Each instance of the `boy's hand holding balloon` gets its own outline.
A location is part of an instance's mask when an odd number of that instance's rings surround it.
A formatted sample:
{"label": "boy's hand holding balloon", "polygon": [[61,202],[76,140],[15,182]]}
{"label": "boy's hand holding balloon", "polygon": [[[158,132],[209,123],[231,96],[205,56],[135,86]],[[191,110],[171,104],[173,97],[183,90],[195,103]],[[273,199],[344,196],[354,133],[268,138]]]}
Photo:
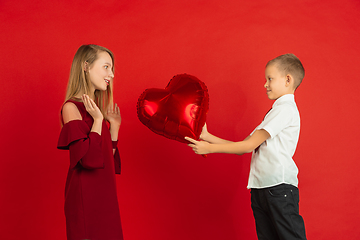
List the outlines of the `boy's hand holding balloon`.
{"label": "boy's hand holding balloon", "polygon": [[201,141],[197,141],[191,138],[187,137],[185,137],[186,140],[192,143],[187,145],[190,147],[191,147],[196,154],[205,155],[211,153],[211,144],[205,141],[199,140]]}

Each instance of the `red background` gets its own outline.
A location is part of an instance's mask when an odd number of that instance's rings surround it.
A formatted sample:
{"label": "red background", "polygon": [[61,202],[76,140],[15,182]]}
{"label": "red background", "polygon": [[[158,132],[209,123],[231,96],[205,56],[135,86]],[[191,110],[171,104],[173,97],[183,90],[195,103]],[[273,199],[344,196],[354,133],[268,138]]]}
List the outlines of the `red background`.
{"label": "red background", "polygon": [[264,88],[264,67],[267,61],[281,54],[292,52],[302,60],[306,70],[305,79],[296,93],[296,100],[301,114],[302,126],[298,148],[294,157],[299,168],[300,212],[304,216],[308,239],[357,239],[360,235],[358,224],[359,212],[359,120],[360,6],[359,0],[325,1],[293,0],[273,1],[204,0],[118,1],[47,1],[43,0],[23,1],[0,0],[0,75],[2,90],[0,97],[1,130],[0,147],[1,158],[0,177],[0,239],[65,239],[65,219],[63,213],[63,193],[68,164],[68,153],[55,149],[60,130],[59,111],[64,99],[70,65],[76,50],[82,44],[94,43],[105,46],[113,51],[116,57],[115,100],[120,104],[123,120],[120,135],[120,147],[123,167],[121,176],[117,177],[119,201],[125,240],[257,239],[250,204],[250,194],[246,188],[251,154],[240,156],[214,154],[205,159],[194,154],[186,145],[158,136],[141,124],[136,115],[137,99],[145,88],[156,87],[163,88],[175,74],[184,73],[192,74],[207,84],[210,96],[210,109],[207,120],[209,131],[218,136],[232,140],[242,140],[259,124],[272,102],[267,99]]}

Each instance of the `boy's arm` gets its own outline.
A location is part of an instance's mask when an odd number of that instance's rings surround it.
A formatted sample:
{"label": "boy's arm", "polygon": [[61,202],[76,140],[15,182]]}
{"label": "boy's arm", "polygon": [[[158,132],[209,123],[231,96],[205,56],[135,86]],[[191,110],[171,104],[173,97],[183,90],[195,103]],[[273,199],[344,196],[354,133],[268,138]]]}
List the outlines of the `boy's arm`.
{"label": "boy's arm", "polygon": [[245,153],[250,153],[271,136],[265,129],[261,129],[255,131],[252,135],[248,137],[243,141],[236,142],[218,143],[210,143],[206,141],[197,141],[193,139],[186,137],[185,139],[193,143],[188,145],[193,149],[196,154],[200,154],[202,155],[212,153],[224,153],[241,155]]}

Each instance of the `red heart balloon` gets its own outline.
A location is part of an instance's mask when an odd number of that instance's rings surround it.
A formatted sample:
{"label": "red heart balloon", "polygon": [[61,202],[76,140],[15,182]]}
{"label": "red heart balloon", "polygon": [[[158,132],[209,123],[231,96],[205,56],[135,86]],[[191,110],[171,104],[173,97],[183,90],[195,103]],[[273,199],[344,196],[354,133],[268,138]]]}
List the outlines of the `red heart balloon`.
{"label": "red heart balloon", "polygon": [[206,116],[209,106],[209,97],[206,85],[196,77],[186,74],[180,74],[173,77],[165,88],[166,89],[159,89],[155,88],[147,89],[142,93],[138,100],[137,107],[137,112],[139,120],[146,126],[154,132],[165,137],[184,143],[188,143],[188,141],[183,138],[188,137],[198,140],[206,120]]}

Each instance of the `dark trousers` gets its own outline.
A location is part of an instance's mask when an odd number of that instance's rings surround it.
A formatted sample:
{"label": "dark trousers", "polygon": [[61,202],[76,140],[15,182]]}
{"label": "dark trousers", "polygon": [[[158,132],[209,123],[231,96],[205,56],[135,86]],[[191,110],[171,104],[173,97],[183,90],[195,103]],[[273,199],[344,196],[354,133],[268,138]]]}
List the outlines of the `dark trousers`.
{"label": "dark trousers", "polygon": [[281,184],[276,186],[262,189],[251,189],[251,205],[255,219],[257,235],[259,240],[283,240],[302,239],[306,239],[305,228],[303,219],[299,214],[299,191],[297,187],[287,184]]}

